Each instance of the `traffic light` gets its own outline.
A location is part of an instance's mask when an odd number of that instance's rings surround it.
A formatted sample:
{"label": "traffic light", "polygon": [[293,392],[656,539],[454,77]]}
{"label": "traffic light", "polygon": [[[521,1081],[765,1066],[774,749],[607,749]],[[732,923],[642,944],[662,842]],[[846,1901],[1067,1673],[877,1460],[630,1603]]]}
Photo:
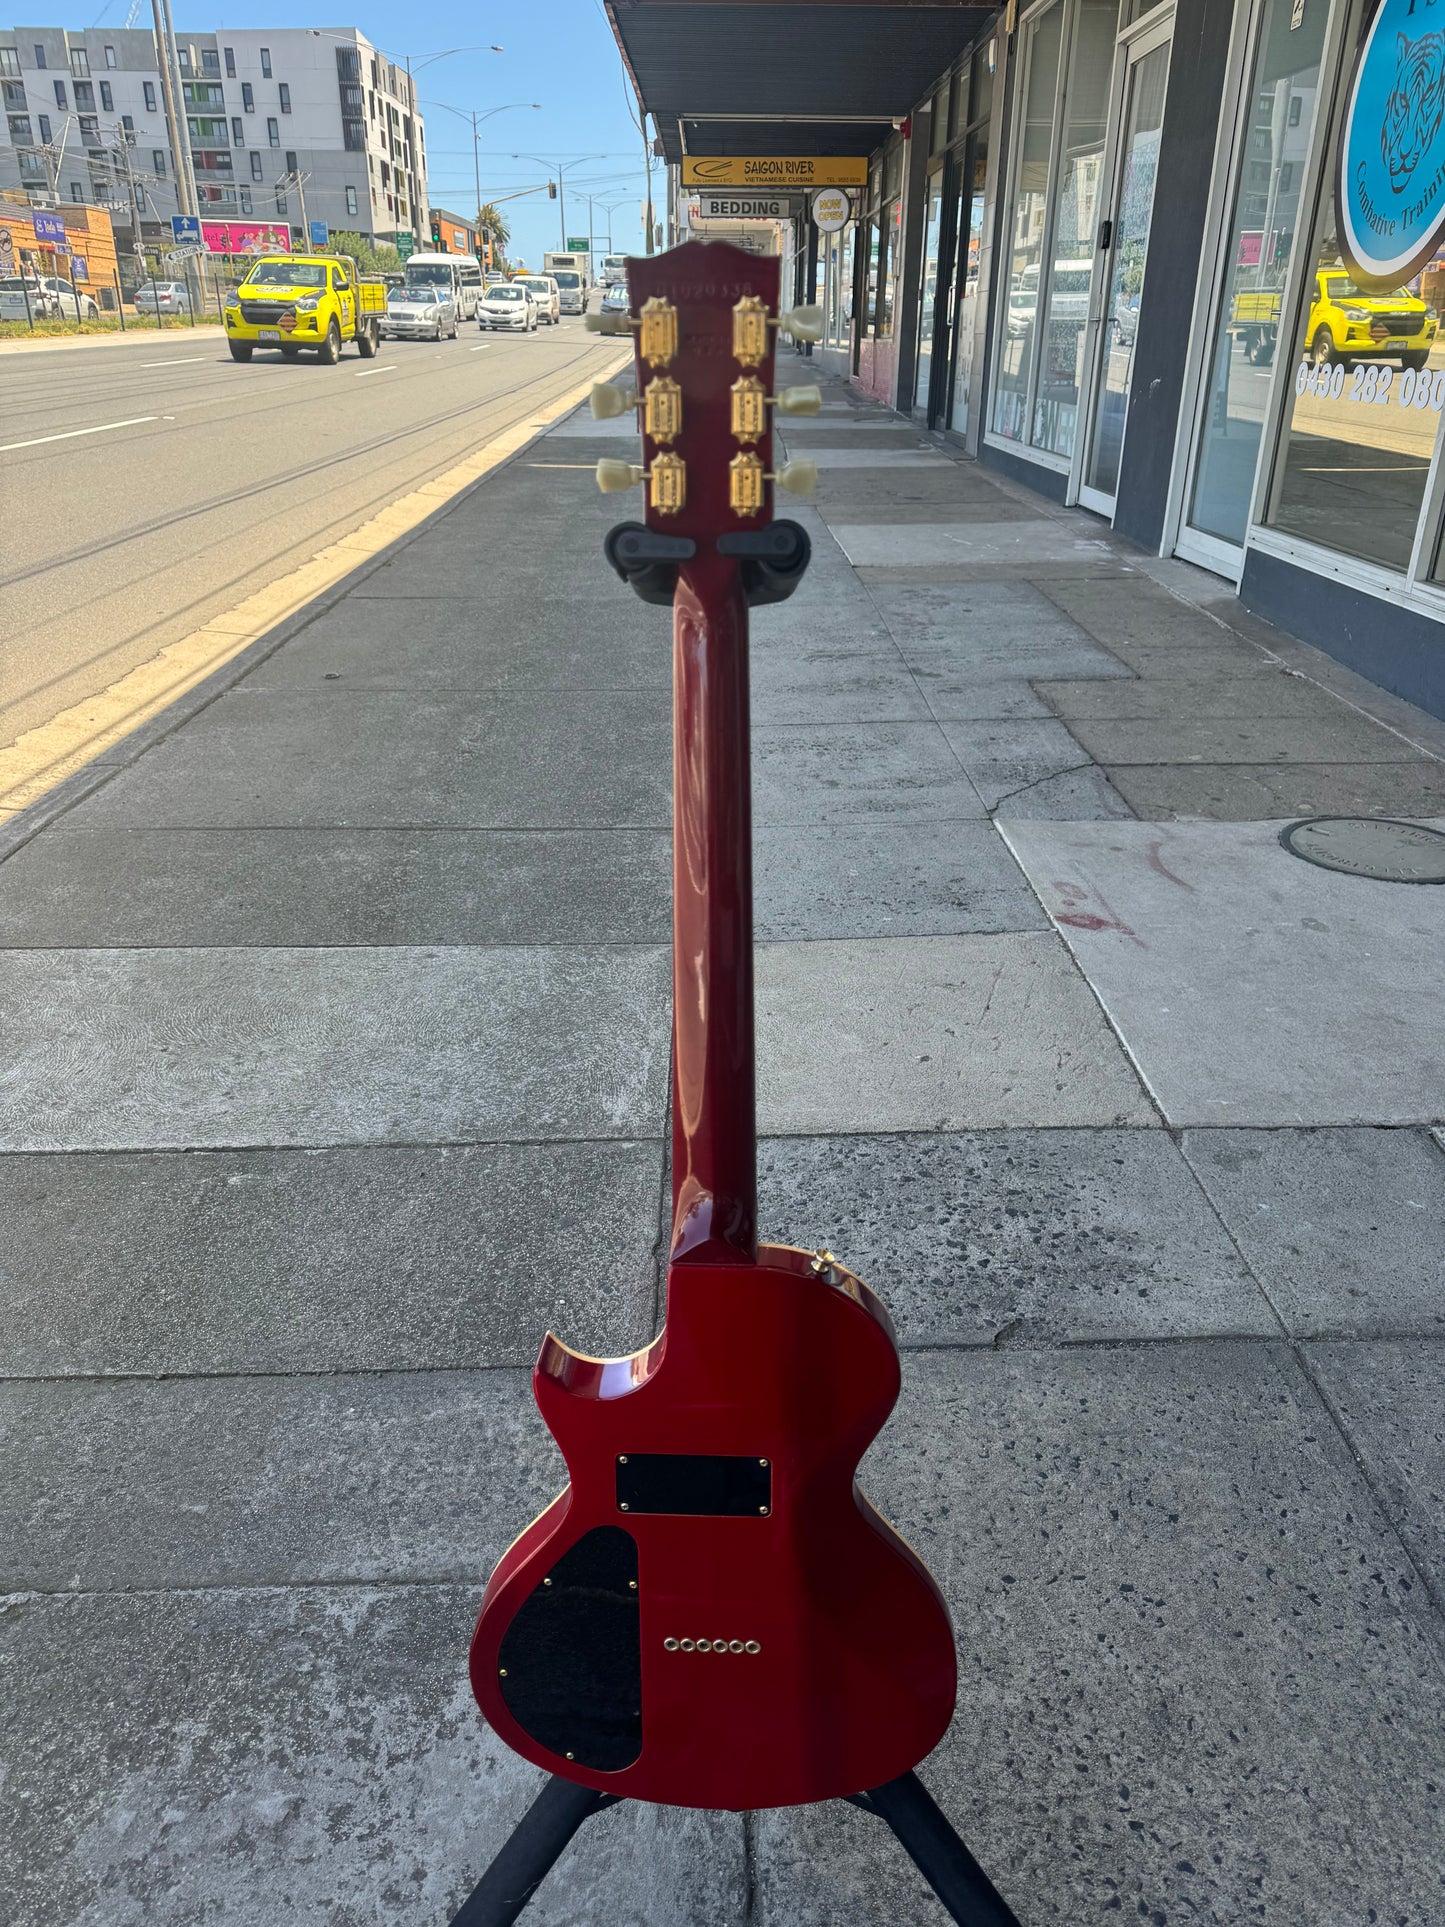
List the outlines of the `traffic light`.
{"label": "traffic light", "polygon": [[549,180],[548,185],[548,193],[549,199],[555,200],[558,196],[557,185],[555,181]]}
{"label": "traffic light", "polygon": [[438,252],[442,251],[441,232],[441,225],[439,219],[433,219],[431,223],[431,238],[433,250]]}

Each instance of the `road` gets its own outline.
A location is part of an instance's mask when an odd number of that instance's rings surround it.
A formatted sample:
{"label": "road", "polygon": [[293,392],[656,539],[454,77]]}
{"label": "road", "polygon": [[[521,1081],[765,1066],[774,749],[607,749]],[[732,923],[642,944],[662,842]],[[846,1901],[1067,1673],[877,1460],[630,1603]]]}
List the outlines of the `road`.
{"label": "road", "polygon": [[232,363],[223,340],[176,333],[5,357],[0,415],[0,583],[6,618],[0,657],[0,748],[98,691],[347,533],[389,504],[616,359],[616,344],[584,334],[580,318],[519,338],[485,335],[465,323],[455,343],[390,342],[372,362],[348,352],[335,368],[260,353],[250,365]]}

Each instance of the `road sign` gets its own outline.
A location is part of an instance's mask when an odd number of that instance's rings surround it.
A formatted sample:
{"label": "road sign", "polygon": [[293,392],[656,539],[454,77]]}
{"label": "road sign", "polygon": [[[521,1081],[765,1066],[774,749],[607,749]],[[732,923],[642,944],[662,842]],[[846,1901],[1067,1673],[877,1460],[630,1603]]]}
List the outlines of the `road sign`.
{"label": "road sign", "polygon": [[567,251],[590,252],[590,239],[586,237],[569,236],[565,239]]}
{"label": "road sign", "polygon": [[395,245],[397,253],[404,262],[415,250],[415,239],[414,232],[405,230],[397,230],[395,237]]}
{"label": "road sign", "polygon": [[821,234],[830,234],[842,231],[851,217],[851,204],[849,195],[842,189],[830,187],[820,189],[814,194],[811,205],[812,220]]}
{"label": "road sign", "polygon": [[161,258],[165,266],[173,270],[183,269],[192,261],[198,259],[201,252],[200,248],[187,246],[165,252]]}
{"label": "road sign", "polygon": [[787,195],[733,194],[711,193],[698,196],[698,214],[700,219],[733,220],[784,220],[790,218],[794,210],[793,198]]}
{"label": "road sign", "polygon": [[327,223],[319,221],[311,221],[309,225],[310,244],[314,248],[321,249],[327,247],[329,242],[329,228]]}
{"label": "road sign", "polygon": [[719,188],[743,188],[768,191],[787,190],[807,190],[824,186],[866,186],[868,164],[865,157],[780,156],[685,156],[682,163],[684,187]]}
{"label": "road sign", "polygon": [[0,229],[0,276],[13,274],[15,267],[15,257],[13,233],[7,226]]}
{"label": "road sign", "polygon": [[177,215],[171,217],[174,242],[178,245],[188,243],[192,244],[199,250],[203,244],[200,217]]}
{"label": "road sign", "polygon": [[63,247],[67,245],[67,235],[63,220],[58,216],[36,212],[32,216],[32,223],[37,241]]}
{"label": "road sign", "polygon": [[88,282],[88,265],[85,259],[76,255],[70,255],[71,280],[75,283]]}

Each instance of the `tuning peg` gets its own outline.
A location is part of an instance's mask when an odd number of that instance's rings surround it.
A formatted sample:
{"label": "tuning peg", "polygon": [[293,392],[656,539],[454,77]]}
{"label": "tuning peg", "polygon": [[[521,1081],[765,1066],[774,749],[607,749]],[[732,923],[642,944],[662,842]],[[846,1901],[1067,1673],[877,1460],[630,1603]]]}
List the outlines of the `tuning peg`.
{"label": "tuning peg", "polygon": [[815,385],[798,385],[784,390],[774,398],[775,405],[781,414],[796,416],[811,416],[819,413],[822,403],[821,387]]}
{"label": "tuning peg", "polygon": [[603,493],[619,492],[634,486],[643,480],[646,472],[643,467],[613,458],[603,458],[598,461],[596,468],[596,480],[599,488]]}
{"label": "tuning peg", "polygon": [[789,335],[796,341],[815,343],[822,340],[824,317],[822,306],[815,304],[805,304],[786,311],[779,317],[778,325],[781,331]]}
{"label": "tuning peg", "polygon": [[589,312],[584,317],[584,327],[587,331],[607,335],[616,335],[627,334],[636,329],[639,325],[636,319],[628,315]]}
{"label": "tuning peg", "polygon": [[818,479],[818,463],[809,459],[794,459],[787,462],[769,478],[785,491],[798,495],[811,495],[816,491]]}
{"label": "tuning peg", "polygon": [[606,383],[593,384],[589,398],[591,415],[598,421],[621,417],[637,407],[637,397],[632,393],[614,384]]}

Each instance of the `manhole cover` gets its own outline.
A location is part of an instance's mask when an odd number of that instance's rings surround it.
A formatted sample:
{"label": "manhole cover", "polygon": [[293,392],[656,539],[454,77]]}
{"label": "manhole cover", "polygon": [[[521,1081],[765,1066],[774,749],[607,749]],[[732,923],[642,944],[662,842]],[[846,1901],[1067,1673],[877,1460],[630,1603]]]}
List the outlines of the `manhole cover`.
{"label": "manhole cover", "polygon": [[1397,820],[1342,817],[1319,817],[1290,824],[1281,834],[1280,841],[1289,852],[1323,868],[1366,878],[1407,883],[1445,884],[1445,833],[1416,824]]}

